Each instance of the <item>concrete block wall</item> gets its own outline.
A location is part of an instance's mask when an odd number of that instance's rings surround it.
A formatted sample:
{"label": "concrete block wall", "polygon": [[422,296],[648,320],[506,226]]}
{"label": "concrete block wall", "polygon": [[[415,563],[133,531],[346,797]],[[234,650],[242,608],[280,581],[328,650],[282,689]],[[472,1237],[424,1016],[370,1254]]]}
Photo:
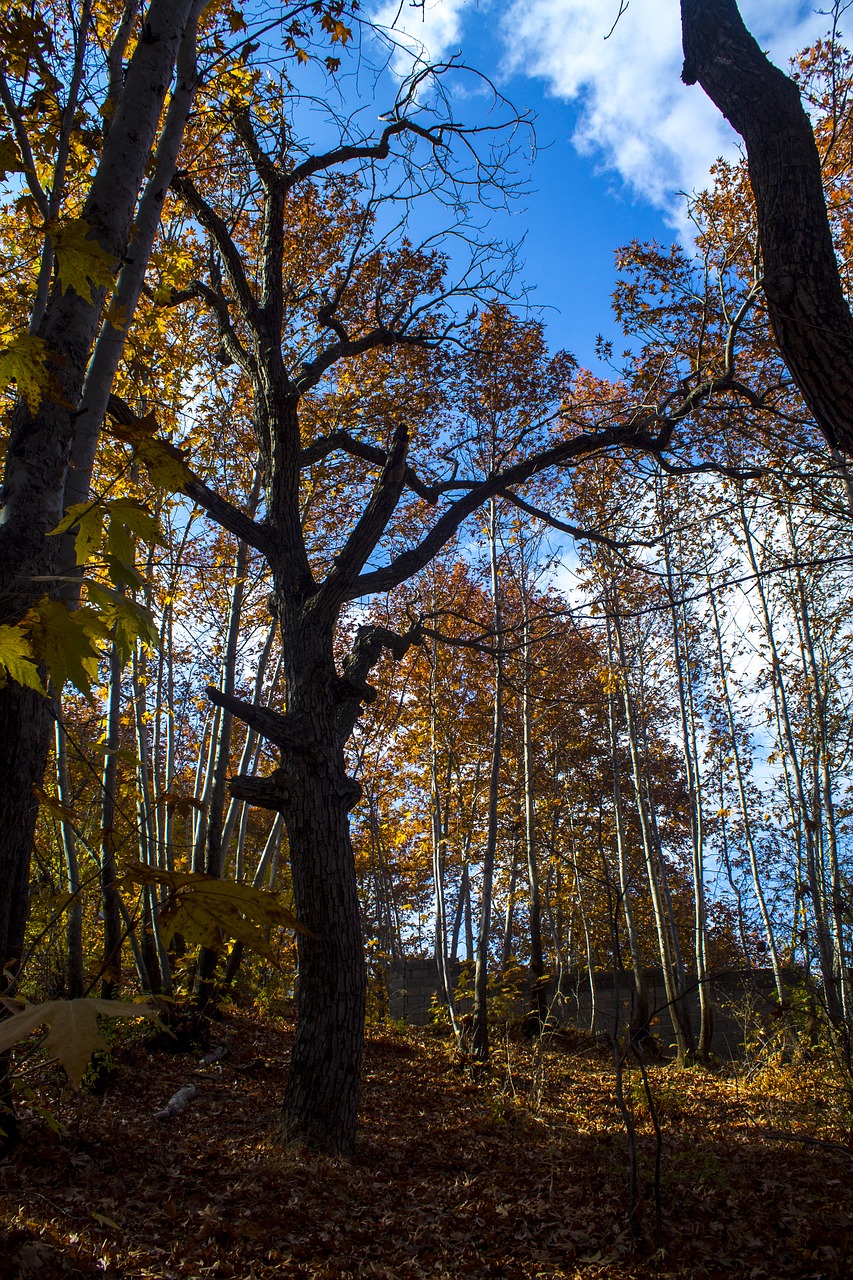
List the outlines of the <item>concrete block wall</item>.
{"label": "concrete block wall", "polygon": [[[633,984],[630,973],[599,972],[595,974],[595,1017],[589,976],[584,970],[564,976],[559,993],[553,981],[548,986],[548,1004],[554,1018],[561,1023],[592,1031],[596,1035],[620,1034],[630,1020]],[[772,1006],[773,976],[770,970],[731,971],[714,976],[709,985],[713,1015],[712,1049],[720,1058],[733,1057],[740,1051],[743,1041],[743,1015],[750,1008],[769,1013]],[[391,966],[388,972],[388,1002],[390,1017],[415,1025],[426,1025],[435,1006],[438,987],[436,965],[432,958],[414,958]],[[653,1017],[652,1030],[665,1050],[675,1042],[662,974],[659,970],[648,970],[647,975]],[[530,1006],[531,976],[523,969],[513,1015],[521,1018]],[[694,988],[688,995],[687,1000],[694,1031],[699,1032],[699,992]],[[458,984],[463,966],[456,964],[450,967],[454,987]],[[461,1012],[467,1011],[466,1002],[460,1001]]]}

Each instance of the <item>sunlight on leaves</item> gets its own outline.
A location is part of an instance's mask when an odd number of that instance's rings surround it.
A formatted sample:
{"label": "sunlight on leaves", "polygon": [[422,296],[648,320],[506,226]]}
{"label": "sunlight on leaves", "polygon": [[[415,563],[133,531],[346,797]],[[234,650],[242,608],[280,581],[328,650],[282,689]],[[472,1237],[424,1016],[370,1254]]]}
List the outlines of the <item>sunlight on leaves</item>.
{"label": "sunlight on leaves", "polygon": [[24,1003],[22,1010],[12,1001],[4,1000],[6,1007],[15,1012],[0,1024],[0,1054],[26,1038],[42,1024],[49,1028],[42,1045],[51,1057],[57,1058],[66,1071],[71,1088],[78,1090],[87,1067],[95,1051],[109,1048],[99,1031],[97,1016],[116,1018],[144,1018],[159,1022],[157,1012],[148,1005],[89,998],[64,1001],[58,1000],[37,1004]]}
{"label": "sunlight on leaves", "polygon": [[48,348],[43,339],[27,334],[21,334],[0,351],[0,389],[14,382],[31,412],[35,412],[48,388],[50,379],[47,368]]}
{"label": "sunlight on leaves", "polygon": [[266,938],[266,930],[280,925],[313,936],[286,906],[280,894],[198,873],[170,872],[135,862],[126,871],[125,880],[136,885],[161,885],[170,890],[169,896],[158,917],[158,926],[166,943],[176,934],[181,934],[187,943],[219,950],[226,938],[237,940],[275,964],[278,956]]}
{"label": "sunlight on leaves", "polygon": [[82,217],[60,222],[50,222],[47,229],[51,237],[56,258],[59,283],[63,292],[70,289],[87,300],[93,300],[97,289],[111,287],[118,259],[100,245],[90,224]]}

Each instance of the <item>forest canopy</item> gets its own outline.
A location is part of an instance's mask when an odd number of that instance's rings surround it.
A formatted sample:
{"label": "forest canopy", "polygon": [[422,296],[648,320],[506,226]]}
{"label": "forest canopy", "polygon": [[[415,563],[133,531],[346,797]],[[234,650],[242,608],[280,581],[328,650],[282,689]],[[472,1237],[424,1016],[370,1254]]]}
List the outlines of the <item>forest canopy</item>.
{"label": "forest canopy", "polygon": [[[807,1007],[849,1069],[853,1024],[851,973],[849,470],[843,350],[821,350],[837,377],[831,406],[819,399],[802,333],[822,296],[778,285],[785,230],[770,224],[756,173],[767,136],[747,131],[747,158],[715,166],[708,189],[691,197],[692,243],[631,242],[617,251],[613,315],[623,338],[601,341],[597,371],[550,347],[543,317],[528,305],[497,215],[519,208],[531,123],[462,60],[400,68],[395,39],[337,0],[270,10],[219,3],[88,3],[2,8],[8,39],[0,60],[3,521],[0,530],[0,943],[8,1017],[3,1050],[38,1024],[30,1002],[145,996],[203,1019],[225,1001],[296,1001],[296,1030],[282,1112],[283,1137],[324,1152],[352,1151],[366,1013],[387,1014],[391,974],[413,958],[435,960],[437,1001],[466,1060],[488,1060],[490,1009],[524,969],[526,1015],[535,1035],[565,1013],[583,975],[595,1000],[596,972],[626,970],[632,995],[626,1030],[635,1048],[668,1031],[679,1059],[709,1060],[713,1047],[712,982],[732,970],[766,975],[775,1016]],[[847,314],[853,63],[836,30],[771,79],[813,152],[827,289]],[[685,4],[686,77],[715,87],[710,27],[692,48],[691,22],[720,21],[723,52],[745,33],[733,3]],[[13,1071],[5,1054],[3,1129],[14,1135]],[[669,1022],[662,1034],[653,976],[660,971]]]}

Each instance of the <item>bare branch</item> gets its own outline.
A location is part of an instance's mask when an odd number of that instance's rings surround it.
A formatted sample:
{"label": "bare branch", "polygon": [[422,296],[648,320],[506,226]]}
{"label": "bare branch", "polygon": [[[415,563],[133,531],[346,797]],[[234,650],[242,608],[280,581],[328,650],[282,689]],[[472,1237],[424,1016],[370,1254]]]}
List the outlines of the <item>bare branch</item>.
{"label": "bare branch", "polygon": [[[334,452],[340,450],[352,456],[381,467],[387,465],[388,456],[386,451],[369,443],[356,440],[344,431],[337,431],[318,439],[301,451],[300,468],[302,469],[321,461]],[[421,481],[411,467],[407,466],[405,472],[405,486],[424,501],[433,506],[437,503],[440,491],[439,486],[430,486]]]}
{"label": "bare branch", "polygon": [[631,547],[641,547],[648,548],[656,545],[660,542],[660,538],[644,541],[635,539],[617,540],[594,530],[584,529],[560,520],[527,502],[509,489],[502,489],[499,494],[527,514],[560,532],[566,533],[576,539],[587,540],[618,550],[622,550]]}
{"label": "bare branch", "polygon": [[227,275],[245,319],[258,339],[263,338],[264,328],[260,308],[248,281],[240,253],[233,241],[224,221],[204,198],[186,174],[178,174],[172,180],[171,187],[185,202],[204,228],[210,233],[222,258]]}
{"label": "bare branch", "polygon": [[307,734],[305,724],[293,716],[282,715],[269,708],[254,704],[225,693],[210,684],[206,689],[207,696],[215,705],[229,711],[264,738],[283,750],[305,751],[307,743]]}

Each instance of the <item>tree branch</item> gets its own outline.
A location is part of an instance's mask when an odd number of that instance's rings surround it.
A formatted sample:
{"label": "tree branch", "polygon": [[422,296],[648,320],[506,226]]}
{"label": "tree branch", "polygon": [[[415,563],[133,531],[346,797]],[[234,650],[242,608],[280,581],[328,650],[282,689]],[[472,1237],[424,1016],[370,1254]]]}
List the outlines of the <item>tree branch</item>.
{"label": "tree branch", "polygon": [[662,444],[640,428],[620,426],[575,436],[503,470],[476,484],[446,510],[419,545],[401,554],[385,568],[361,575],[354,583],[348,595],[349,600],[391,589],[422,569],[455,534],[465,519],[490,498],[498,495],[509,486],[520,484],[553,466],[571,464],[583,457],[618,446],[637,448],[645,452],[657,453]]}
{"label": "tree branch", "polygon": [[405,482],[409,438],[407,426],[402,422],[396,429],[393,444],[367,507],[349,535],[333,566],[311,603],[311,608],[322,609],[330,606],[337,609],[349,596],[351,586],[379,541],[400,498]]}
{"label": "tree branch", "polygon": [[228,278],[247,322],[258,339],[262,339],[264,328],[260,307],[253,294],[246,276],[241,255],[233,241],[225,223],[199,192],[187,174],[179,174],[172,179],[171,187],[185,202],[204,228],[210,233],[222,258]]}
{"label": "tree branch", "polygon": [[[388,456],[386,451],[369,443],[357,440],[344,431],[337,431],[318,439],[301,451],[300,468],[302,469],[321,461],[335,451],[340,450],[352,456],[383,468],[387,463]],[[405,472],[405,486],[421,499],[431,505],[436,505],[440,492],[439,487],[428,485],[421,481],[411,467],[407,466]]]}
{"label": "tree branch", "polygon": [[647,548],[657,545],[660,539],[656,538],[649,541],[642,541],[633,539],[623,540],[616,540],[595,530],[586,530],[558,519],[527,502],[509,489],[502,489],[499,494],[527,514],[560,532],[564,532],[576,539],[587,540],[609,547],[614,550],[621,550],[631,547],[642,547]]}
{"label": "tree branch", "polygon": [[[254,520],[211,489],[198,477],[187,468],[189,476],[180,489],[219,524],[265,556],[269,556],[271,548],[270,536],[265,526]],[[140,419],[122,398],[113,393],[109,397],[107,412],[119,425],[133,427],[140,425]]]}
{"label": "tree branch", "polygon": [[301,374],[292,381],[301,395],[317,384],[325,372],[339,360],[363,353],[379,347],[400,345],[427,347],[435,344],[435,340],[425,335],[411,334],[379,326],[356,340],[340,336],[344,331],[342,326],[334,331],[339,333],[339,341],[327,348],[312,360],[304,363]]}
{"label": "tree branch", "polygon": [[269,708],[254,704],[225,693],[210,684],[206,689],[207,696],[214,704],[228,711],[257,732],[264,738],[283,750],[304,752],[307,744],[306,726],[293,716],[282,715]]}

